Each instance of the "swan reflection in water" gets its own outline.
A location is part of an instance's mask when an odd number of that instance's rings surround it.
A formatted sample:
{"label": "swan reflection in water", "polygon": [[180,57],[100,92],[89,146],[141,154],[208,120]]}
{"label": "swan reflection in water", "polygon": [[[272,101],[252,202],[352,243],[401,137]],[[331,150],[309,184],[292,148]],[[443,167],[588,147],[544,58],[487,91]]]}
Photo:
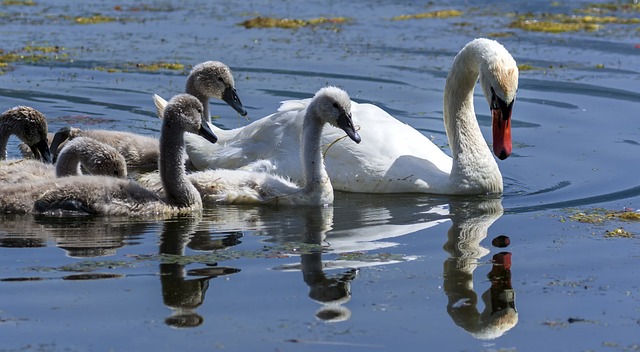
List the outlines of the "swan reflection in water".
{"label": "swan reflection in water", "polygon": [[517,324],[518,320],[518,314],[515,305],[515,293],[511,284],[511,252],[500,252],[494,255],[491,261],[493,267],[487,275],[492,286],[481,295],[485,310],[479,313],[477,295],[474,290],[473,277],[474,271],[482,264],[481,259],[491,252],[480,244],[487,236],[488,228],[502,215],[503,209],[499,199],[488,199],[476,201],[451,201],[450,208],[452,224],[449,230],[444,248],[449,253],[449,257],[444,263],[444,289],[448,298],[447,311],[455,323],[476,338],[486,340],[498,338]]}
{"label": "swan reflection in water", "polygon": [[212,251],[234,246],[240,243],[239,239],[243,235],[239,232],[221,233],[214,236],[208,231],[198,231],[199,218],[187,217],[164,221],[160,240],[160,255],[166,255],[174,260],[161,260],[160,267],[160,276],[163,302],[168,307],[173,310],[172,315],[165,319],[165,323],[169,326],[177,328],[197,327],[203,323],[204,318],[195,311],[204,301],[210,280],[217,277],[237,273],[240,269],[228,267],[220,267],[215,264],[193,269],[186,270],[186,265],[179,260],[185,255],[185,246],[196,251]]}
{"label": "swan reflection in water", "polygon": [[[243,234],[238,229],[254,232],[269,242],[285,245],[291,257],[299,258],[298,262],[275,267],[276,270],[300,272],[310,298],[322,305],[314,314],[318,319],[329,322],[346,321],[352,314],[347,305],[352,295],[351,282],[357,278],[359,270],[371,266],[391,264],[416,259],[403,254],[386,257],[374,254],[397,245],[396,238],[451,221],[444,249],[450,254],[444,263],[444,289],[448,299],[447,310],[454,323],[478,339],[496,339],[517,324],[518,316],[515,306],[515,294],[511,284],[511,253],[499,252],[493,256],[491,272],[487,275],[492,285],[482,294],[485,310],[478,312],[478,299],[473,286],[473,274],[490,251],[481,245],[489,228],[502,214],[500,199],[474,199],[414,197],[350,195],[337,198],[335,206],[322,208],[306,207],[281,209],[270,207],[216,207],[207,211],[207,219],[220,219],[203,222],[199,218],[185,217],[163,220],[159,249],[161,256],[159,267],[163,302],[173,313],[164,321],[171,327],[192,327],[201,325],[204,320],[195,310],[203,304],[211,279],[239,272],[239,269],[196,263],[197,259],[184,255],[187,247],[193,251],[214,251],[237,245]],[[156,221],[141,222],[124,220],[120,222],[84,218],[57,220],[53,218],[3,217],[0,226],[0,247],[44,247],[51,240],[73,257],[93,257],[113,254],[120,247],[137,241],[158,226]],[[210,226],[220,229],[213,235]]]}
{"label": "swan reflection in water", "polygon": [[135,241],[146,233],[154,225],[154,221],[139,221],[133,222],[126,219],[118,220],[107,220],[96,217],[57,217],[45,216],[3,215],[0,219],[0,247],[13,248],[25,248],[46,247],[48,242],[54,242],[57,247],[63,249],[68,257],[75,258],[86,258],[110,256],[114,255],[117,249],[124,247],[127,242]]}
{"label": "swan reflection in water", "polygon": [[[440,204],[424,207],[421,203],[407,200],[398,202],[390,196],[377,196],[373,197],[350,195],[348,200],[336,200],[336,207],[312,208],[295,209],[295,216],[287,225],[287,229],[281,233],[269,230],[270,242],[300,244],[289,254],[300,257],[300,263],[281,265],[274,269],[285,271],[300,271],[304,282],[309,288],[308,296],[322,305],[315,313],[316,318],[326,322],[339,322],[347,320],[351,317],[351,310],[344,305],[351,299],[351,282],[356,279],[360,268],[391,264],[416,259],[416,257],[399,254],[390,256],[365,253],[369,251],[382,249],[399,245],[389,239],[435,226],[447,221],[445,208]],[[328,256],[336,256],[336,259],[327,259]]]}

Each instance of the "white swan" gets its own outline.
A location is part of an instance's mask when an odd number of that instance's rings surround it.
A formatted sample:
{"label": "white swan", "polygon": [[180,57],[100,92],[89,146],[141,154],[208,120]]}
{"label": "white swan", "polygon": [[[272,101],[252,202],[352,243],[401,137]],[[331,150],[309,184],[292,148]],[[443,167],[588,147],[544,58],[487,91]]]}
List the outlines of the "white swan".
{"label": "white swan", "polygon": [[[360,143],[360,137],[353,126],[350,109],[351,103],[347,92],[335,87],[325,87],[318,91],[305,110],[297,111],[301,116],[298,120],[304,121],[299,131],[288,131],[297,135],[293,138],[301,138],[302,150],[298,149],[289,152],[301,154],[296,159],[302,161],[298,167],[303,173],[303,186],[299,186],[287,179],[268,173],[240,170],[210,170],[193,173],[188,175],[189,180],[198,190],[205,204],[247,204],[312,205],[332,204],[334,197],[332,185],[324,166],[320,142],[323,126],[327,123],[343,130],[356,143]],[[143,176],[139,182],[157,187],[157,177]]]}
{"label": "white swan", "polygon": [[55,165],[47,164],[34,160],[25,159],[4,163],[0,169],[0,184],[7,184],[31,182],[68,176],[81,175],[81,169],[92,175],[103,175],[123,178],[127,178],[127,166],[124,158],[115,148],[87,137],[81,137],[73,140],[65,145]]}
{"label": "white swan", "polygon": [[37,213],[52,214],[81,213],[128,216],[159,215],[182,213],[189,213],[202,209],[202,202],[199,194],[186,178],[184,166],[184,132],[200,133],[214,143],[216,138],[207,125],[201,125],[202,105],[197,99],[189,95],[184,94],[173,97],[166,109],[160,137],[160,175],[166,196],[162,199],[154,192],[143,187],[136,182],[107,176],[74,176],[39,182],[4,186],[0,186],[0,213]]}
{"label": "white swan", "polygon": [[51,162],[51,156],[47,136],[47,124],[45,116],[40,112],[33,108],[25,106],[17,106],[7,110],[0,115],[0,160],[4,160],[8,157],[6,148],[11,135],[16,135],[21,141],[27,145],[33,154],[35,156],[42,161],[47,162]]}
{"label": "white swan", "polygon": [[[456,56],[446,82],[444,98],[444,121],[453,159],[418,131],[393,117],[375,105],[352,103],[353,120],[364,142],[358,145],[341,140],[331,146],[325,156],[327,169],[335,190],[354,192],[379,193],[413,192],[437,194],[476,194],[499,193],[503,191],[502,177],[497,165],[489,150],[478,125],[473,106],[473,91],[478,78],[491,110],[493,119],[493,150],[500,159],[505,159],[511,152],[510,118],[518,83],[518,70],[515,60],[500,43],[488,39],[476,39],[467,44]],[[256,165],[260,168],[267,168],[298,181],[302,179],[298,156],[291,151],[298,149],[299,141],[291,131],[299,128],[302,123],[299,114],[310,100],[284,101],[279,112],[256,121],[244,127],[218,133],[220,140],[216,145],[206,145],[194,138],[187,140],[187,151],[194,166],[199,169],[214,168],[241,168],[260,160]],[[343,135],[335,129],[326,129],[323,133],[322,143],[327,147]]]}

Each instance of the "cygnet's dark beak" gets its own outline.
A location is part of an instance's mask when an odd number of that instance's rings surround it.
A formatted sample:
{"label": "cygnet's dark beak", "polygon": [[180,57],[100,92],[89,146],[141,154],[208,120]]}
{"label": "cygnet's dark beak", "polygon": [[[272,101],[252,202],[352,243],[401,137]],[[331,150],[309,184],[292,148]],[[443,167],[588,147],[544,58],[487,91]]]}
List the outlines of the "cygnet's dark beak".
{"label": "cygnet's dark beak", "polygon": [[361,137],[356,131],[353,123],[351,113],[345,113],[340,115],[337,122],[337,126],[347,133],[347,134],[354,142],[359,143],[361,142]]}
{"label": "cygnet's dark beak", "polygon": [[225,102],[240,114],[240,115],[245,116],[247,115],[247,111],[244,108],[235,88],[230,87],[225,90],[223,94],[222,100]]}
{"label": "cygnet's dark beak", "polygon": [[203,123],[200,128],[198,134],[203,137],[207,140],[212,143],[216,143],[218,139],[211,129],[208,123]]}
{"label": "cygnet's dark beak", "polygon": [[41,140],[35,144],[30,146],[29,146],[34,156],[36,157],[40,156],[40,160],[43,162],[48,163],[52,163],[52,159],[49,146],[48,145],[47,139],[46,138],[42,140]]}
{"label": "cygnet's dark beak", "polygon": [[51,143],[50,150],[53,151],[53,157],[52,161],[54,164],[57,160],[58,154],[58,150],[63,143],[70,137],[71,130],[71,126],[66,126],[59,129],[55,134],[53,138]]}

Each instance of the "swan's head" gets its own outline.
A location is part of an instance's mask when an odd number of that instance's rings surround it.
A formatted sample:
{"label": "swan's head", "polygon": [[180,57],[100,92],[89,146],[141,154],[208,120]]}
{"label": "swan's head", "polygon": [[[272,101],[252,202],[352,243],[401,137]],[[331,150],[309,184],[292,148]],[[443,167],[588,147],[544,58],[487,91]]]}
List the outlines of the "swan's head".
{"label": "swan's head", "polygon": [[212,143],[217,143],[217,138],[207,123],[202,123],[201,117],[204,109],[200,101],[190,94],[180,94],[173,97],[168,103],[164,111],[163,122],[163,129],[166,128],[174,130],[174,133],[179,133],[188,132],[200,135]]}
{"label": "swan's head", "polygon": [[33,108],[25,106],[17,106],[4,112],[0,117],[0,128],[4,133],[8,132],[15,135],[24,143],[29,146],[34,156],[45,162],[50,163],[52,160],[47,138],[47,130],[48,128],[45,116],[40,112]]}
{"label": "swan's head", "polygon": [[328,123],[345,131],[349,137],[356,143],[360,143],[361,139],[360,135],[356,131],[352,120],[350,96],[343,90],[336,87],[326,87],[319,90],[314,97],[309,105],[309,109],[325,123]]}
{"label": "swan's head", "polygon": [[512,150],[511,131],[511,121],[512,109],[515,101],[518,84],[518,79],[519,71],[516,62],[506,49],[500,44],[494,40],[482,39],[488,43],[487,48],[491,49],[484,52],[485,59],[480,70],[480,83],[491,110],[492,116],[493,147],[494,153],[499,159],[504,160],[510,155]]}
{"label": "swan's head", "polygon": [[247,112],[244,108],[235,88],[235,82],[231,71],[228,66],[223,63],[216,61],[207,61],[194,66],[188,77],[186,85],[186,92],[197,97],[216,98],[224,101],[236,111],[243,116],[247,115]]}

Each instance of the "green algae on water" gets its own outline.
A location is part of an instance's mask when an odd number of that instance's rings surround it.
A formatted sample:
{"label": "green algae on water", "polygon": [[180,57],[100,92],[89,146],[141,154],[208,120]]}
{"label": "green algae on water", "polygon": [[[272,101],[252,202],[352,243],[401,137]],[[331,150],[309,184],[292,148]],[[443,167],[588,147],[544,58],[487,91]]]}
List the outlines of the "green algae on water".
{"label": "green algae on water", "polygon": [[169,70],[180,71],[184,70],[184,65],[176,62],[172,63],[168,62],[155,62],[157,63],[146,64],[140,63],[135,66],[142,71],[148,71]]}
{"label": "green algae on water", "polygon": [[2,3],[2,5],[9,6],[34,6],[37,4],[32,0],[3,0]]}
{"label": "green algae on water", "polygon": [[597,24],[569,23],[563,23],[548,21],[544,21],[525,19],[519,19],[512,22],[509,26],[511,28],[517,28],[528,31],[540,32],[555,33],[582,31],[595,31],[601,28],[601,26]]}
{"label": "green algae on water", "polygon": [[518,70],[522,72],[523,71],[527,71],[534,70],[535,68],[535,67],[529,64],[518,64]]}
{"label": "green algae on water", "polygon": [[75,17],[74,22],[78,24],[95,24],[108,23],[115,22],[117,19],[114,17],[107,16],[101,15],[93,15],[95,16],[85,17]]}
{"label": "green algae on water", "polygon": [[607,230],[604,236],[606,238],[631,238],[635,237],[633,234],[627,231],[622,228],[615,228],[617,229],[611,230],[612,231]]}
{"label": "green algae on water", "polygon": [[640,12],[640,3],[636,2],[635,3],[616,1],[617,2],[601,3],[590,3],[585,5],[583,9],[577,10],[575,12],[581,13],[600,14],[604,13],[617,12]]}
{"label": "green algae on water", "polygon": [[300,19],[278,18],[264,17],[258,16],[240,23],[238,23],[248,29],[255,28],[276,28],[295,29],[305,27],[314,27],[327,24],[332,25],[343,24],[349,22],[349,19],[345,17],[336,17],[330,18],[322,17],[306,20]]}
{"label": "green algae on water", "polygon": [[445,18],[458,17],[462,15],[462,12],[458,10],[438,10],[440,11],[435,11],[416,14],[404,15],[395,16],[390,19],[393,21],[408,20],[415,19],[438,18]]}
{"label": "green algae on water", "polygon": [[63,61],[68,60],[68,55],[63,47],[57,46],[42,46],[28,45],[16,50],[6,52],[0,49],[0,74],[3,74],[10,70],[10,64],[17,62],[28,63],[36,63],[46,61]]}
{"label": "green algae on water", "polygon": [[640,212],[627,210],[617,211],[608,210],[600,208],[596,208],[588,211],[571,211],[574,213],[568,217],[571,220],[586,223],[599,224],[608,221],[615,221],[613,220],[632,222],[640,221]]}
{"label": "green algae on water", "polygon": [[517,28],[529,31],[556,33],[582,31],[596,31],[602,28],[603,25],[610,24],[618,24],[623,25],[636,24],[640,24],[640,19],[631,17],[605,16],[598,16],[586,15],[582,16],[562,14],[544,14],[536,16],[532,14],[518,15],[515,20],[508,26],[511,28]]}

